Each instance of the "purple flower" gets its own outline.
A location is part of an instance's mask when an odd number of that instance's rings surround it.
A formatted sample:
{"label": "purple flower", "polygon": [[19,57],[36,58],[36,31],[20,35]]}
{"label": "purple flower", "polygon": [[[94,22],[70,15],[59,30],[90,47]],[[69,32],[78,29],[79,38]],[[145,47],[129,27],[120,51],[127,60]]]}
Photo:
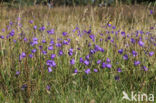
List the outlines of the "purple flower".
{"label": "purple flower", "polygon": [[118,72],[122,72],[122,71],[119,67],[117,70]]}
{"label": "purple flower", "polygon": [[39,41],[34,41],[32,42],[31,43],[32,47],[33,46],[39,43],[37,42]]}
{"label": "purple flower", "polygon": [[33,48],[32,53],[34,53],[38,50],[34,49]]}
{"label": "purple flower", "polygon": [[95,41],[95,37],[92,33],[89,37],[91,38],[93,42]]}
{"label": "purple flower", "polygon": [[20,22],[18,25],[21,29],[22,25]]}
{"label": "purple flower", "polygon": [[71,56],[73,55],[73,52],[68,52],[68,55]]}
{"label": "purple flower", "polygon": [[120,80],[120,77],[119,76],[115,76],[115,80]]}
{"label": "purple flower", "polygon": [[37,28],[36,24],[33,28],[34,28],[35,31]]}
{"label": "purple flower", "polygon": [[114,27],[113,25],[112,29],[116,29],[115,25]]}
{"label": "purple flower", "polygon": [[74,65],[75,63],[75,59],[71,59],[70,62],[71,65]]}
{"label": "purple flower", "polygon": [[88,74],[91,72],[89,68],[85,70],[85,73]]}
{"label": "purple flower", "polygon": [[62,35],[65,36],[67,35],[67,32],[63,32]]}
{"label": "purple flower", "polygon": [[46,43],[46,40],[42,40],[42,43]]}
{"label": "purple flower", "polygon": [[13,38],[13,42],[16,43],[16,40],[14,39]]}
{"label": "purple flower", "polygon": [[50,67],[48,67],[48,72],[52,72],[52,68]]}
{"label": "purple flower", "polygon": [[98,69],[94,69],[94,72],[98,72]]}
{"label": "purple flower", "polygon": [[127,34],[125,32],[121,32],[121,35],[124,36]]}
{"label": "purple flower", "polygon": [[70,47],[69,52],[73,52],[73,48],[71,48]]}
{"label": "purple flower", "polygon": [[148,71],[148,68],[145,66],[143,67],[144,71]]}
{"label": "purple flower", "polygon": [[88,66],[89,65],[89,61],[87,59],[86,61],[85,59],[84,64]]}
{"label": "purple flower", "polygon": [[31,39],[34,41],[37,41],[39,39],[35,37]]}
{"label": "purple flower", "polygon": [[126,53],[123,57],[124,60],[128,60],[128,55]]}
{"label": "purple flower", "polygon": [[50,65],[52,61],[53,60],[47,60],[46,63],[46,65],[50,66]]}
{"label": "purple flower", "polygon": [[90,50],[90,54],[94,54],[96,51],[92,49]]}
{"label": "purple flower", "polygon": [[104,49],[102,47],[100,51],[103,52],[104,52]]}
{"label": "purple flower", "polygon": [[52,61],[52,67],[56,67],[56,65],[55,61]]}
{"label": "purple flower", "polygon": [[20,73],[20,71],[16,71],[16,75],[19,75]]}
{"label": "purple flower", "polygon": [[102,68],[106,68],[106,63],[104,61],[102,64]]}
{"label": "purple flower", "polygon": [[68,54],[70,56],[74,55],[73,54],[73,48],[70,48]]}
{"label": "purple flower", "polygon": [[136,66],[140,64],[140,61],[134,61],[134,65]]}
{"label": "purple flower", "polygon": [[9,33],[6,37],[8,39],[10,37]]}
{"label": "purple flower", "polygon": [[48,91],[50,90],[51,86],[47,85],[46,88]]}
{"label": "purple flower", "polygon": [[43,50],[42,52],[45,56],[47,53],[47,52]]}
{"label": "purple flower", "polygon": [[5,29],[3,27],[2,32],[5,32]]}
{"label": "purple flower", "polygon": [[80,63],[81,63],[85,62],[84,61],[82,57],[80,57],[80,61],[79,59]]}
{"label": "purple flower", "polygon": [[63,51],[61,49],[59,52],[60,57],[62,54],[63,56]]}
{"label": "purple flower", "polygon": [[141,30],[140,33],[141,35],[145,33]]}
{"label": "purple flower", "polygon": [[26,55],[23,51],[21,55],[22,58],[26,57]]}
{"label": "purple flower", "polygon": [[133,50],[132,53],[134,57],[137,56],[137,52]]}
{"label": "purple flower", "polygon": [[43,49],[43,46],[40,45],[39,48],[40,50]]}
{"label": "purple flower", "polygon": [[21,89],[24,90],[28,87],[27,86],[25,83],[24,85],[22,85]]}
{"label": "purple flower", "polygon": [[110,40],[111,38],[111,36],[108,36],[107,39]]}
{"label": "purple flower", "polygon": [[11,20],[9,24],[12,25],[13,25],[13,22]]}
{"label": "purple flower", "polygon": [[51,44],[48,48],[48,50],[53,50],[53,46]]}
{"label": "purple flower", "polygon": [[111,25],[112,24],[108,23],[108,27],[111,27]]}
{"label": "purple flower", "polygon": [[153,10],[150,10],[150,14],[153,14]]}
{"label": "purple flower", "polygon": [[24,42],[27,42],[29,40],[26,38],[24,38]]}
{"label": "purple flower", "polygon": [[10,36],[14,36],[15,35],[15,31],[13,29],[9,34]]}
{"label": "purple flower", "polygon": [[63,38],[58,38],[57,41],[61,41],[62,39]]}
{"label": "purple flower", "polygon": [[112,65],[110,64],[106,64],[106,67],[110,69],[111,67],[112,69]]}
{"label": "purple flower", "polygon": [[68,45],[70,43],[66,40],[63,40],[63,44]]}
{"label": "purple flower", "polygon": [[102,42],[103,40],[101,37],[99,41]]}
{"label": "purple flower", "polygon": [[74,73],[77,74],[78,72],[77,68],[76,70],[75,68]]}
{"label": "purple flower", "polygon": [[38,41],[37,43],[38,39],[39,38],[33,37],[32,40],[33,41],[32,44],[38,44]]}
{"label": "purple flower", "polygon": [[53,45],[54,44],[54,40],[52,39],[51,38],[50,44]]}
{"label": "purple flower", "polygon": [[29,54],[29,57],[32,58],[34,56],[31,54]]}
{"label": "purple flower", "polygon": [[101,60],[99,60],[98,59],[97,64],[100,64],[101,62]]}
{"label": "purple flower", "polygon": [[44,31],[45,29],[45,27],[43,26],[41,27],[40,27],[39,31]]}
{"label": "purple flower", "polygon": [[63,45],[60,43],[56,43],[56,47],[61,47]]}
{"label": "purple flower", "polygon": [[123,49],[120,49],[119,51],[118,49],[118,53],[122,54],[123,53]]}
{"label": "purple flower", "polygon": [[3,34],[2,36],[0,36],[1,39],[5,39],[4,38]]}
{"label": "purple flower", "polygon": [[112,39],[111,42],[114,43],[114,39]]}
{"label": "purple flower", "polygon": [[50,29],[52,30],[48,30],[47,33],[50,34],[54,34],[54,29]]}
{"label": "purple flower", "polygon": [[88,55],[84,58],[89,61],[89,59],[90,55]]}
{"label": "purple flower", "polygon": [[97,51],[101,51],[101,47],[97,45],[95,45],[94,49]]}
{"label": "purple flower", "polygon": [[139,44],[142,48],[144,46],[144,42],[140,40],[139,39]]}
{"label": "purple flower", "polygon": [[54,60],[47,60],[46,64],[51,67],[56,67],[56,64]]}
{"label": "purple flower", "polygon": [[92,33],[91,32],[91,28],[87,31],[85,30],[84,32],[88,34]]}
{"label": "purple flower", "polygon": [[56,56],[56,54],[51,54],[51,59],[54,59]]}
{"label": "purple flower", "polygon": [[32,24],[33,22],[33,20],[30,20],[29,23]]}
{"label": "purple flower", "polygon": [[154,54],[154,52],[152,50],[150,53],[149,51],[149,56],[153,56]]}
{"label": "purple flower", "polygon": [[135,39],[133,38],[131,38],[131,43],[135,43]]}
{"label": "purple flower", "polygon": [[103,36],[103,33],[100,33],[101,36]]}
{"label": "purple flower", "polygon": [[138,37],[139,33],[139,31],[136,31],[136,37]]}
{"label": "purple flower", "polygon": [[8,25],[7,24],[7,29],[10,30],[10,26]]}
{"label": "purple flower", "polygon": [[69,38],[67,38],[68,42],[70,42],[72,40]]}
{"label": "purple flower", "polygon": [[110,63],[111,61],[108,57],[106,60],[107,63]]}

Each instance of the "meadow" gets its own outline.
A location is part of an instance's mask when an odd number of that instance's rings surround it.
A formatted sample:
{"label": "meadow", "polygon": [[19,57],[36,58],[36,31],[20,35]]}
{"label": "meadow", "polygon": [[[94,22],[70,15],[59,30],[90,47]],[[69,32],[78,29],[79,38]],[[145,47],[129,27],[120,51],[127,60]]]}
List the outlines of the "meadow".
{"label": "meadow", "polygon": [[[132,103],[138,101],[132,101],[122,100],[124,90],[130,96],[132,91],[139,93],[154,94],[156,98],[156,19],[156,7],[149,5],[135,5],[131,6],[127,5],[119,5],[121,6],[107,7],[95,7],[91,6],[81,7],[63,7],[48,8],[44,6],[20,7],[20,9],[14,8],[9,8],[5,6],[1,6],[0,13],[0,103]],[[145,100],[141,103],[148,103],[150,102]]]}

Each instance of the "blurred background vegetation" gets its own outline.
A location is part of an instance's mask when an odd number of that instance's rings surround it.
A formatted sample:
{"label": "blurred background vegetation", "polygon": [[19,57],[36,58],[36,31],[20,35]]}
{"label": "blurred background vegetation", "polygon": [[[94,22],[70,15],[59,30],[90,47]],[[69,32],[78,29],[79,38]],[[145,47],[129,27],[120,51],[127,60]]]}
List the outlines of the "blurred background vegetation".
{"label": "blurred background vegetation", "polygon": [[152,3],[150,4],[155,5],[156,3],[156,1],[154,0],[0,0],[1,5],[2,4],[5,4],[11,6],[15,5],[16,4],[21,4],[22,6],[27,5],[27,6],[32,5],[36,5],[40,4],[45,5],[53,3],[54,6],[59,6],[63,5],[68,6],[87,5],[100,5],[101,3],[101,6],[109,5],[122,4],[129,4],[127,5],[136,4],[147,4]]}

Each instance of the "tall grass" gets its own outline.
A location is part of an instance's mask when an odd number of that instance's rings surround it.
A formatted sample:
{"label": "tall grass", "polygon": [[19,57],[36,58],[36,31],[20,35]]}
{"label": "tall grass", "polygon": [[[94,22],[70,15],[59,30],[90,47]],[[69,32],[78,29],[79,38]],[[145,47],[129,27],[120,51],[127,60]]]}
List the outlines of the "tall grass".
{"label": "tall grass", "polygon": [[[156,17],[155,7],[146,7],[142,5],[134,6],[120,5],[120,7],[99,8],[97,7],[77,7],[73,8],[69,7],[58,7],[51,9],[41,6],[20,8],[20,10],[16,9],[9,9],[4,7],[0,10],[1,14],[0,19],[0,38],[0,102],[17,103],[51,103],[55,102],[62,103],[86,103],[90,102],[101,103],[126,103],[129,101],[123,100],[122,102],[122,92],[125,91],[129,94],[133,91],[137,92],[150,93],[156,94],[155,82],[156,80],[156,61],[156,33],[155,29]],[[47,61],[52,59],[50,54],[56,54],[56,57],[53,59],[57,65],[51,68],[53,72],[48,71],[49,66],[47,65]],[[89,65],[80,62],[80,56],[85,60],[89,61]],[[70,64],[71,59],[75,59],[75,64]],[[141,64],[135,65],[134,61],[140,61]],[[53,50],[49,50],[49,45],[53,45]],[[63,50],[63,55],[59,55],[59,50]],[[58,47],[55,45],[59,42],[62,46]],[[32,44],[36,41],[34,37],[38,39],[38,43]],[[145,45],[138,44],[141,40]],[[37,50],[36,52],[32,53],[33,48]],[[136,41],[132,44],[132,37]],[[104,63],[112,66],[108,66],[104,67]],[[52,33],[46,33],[50,29]],[[46,41],[46,43],[42,43],[42,39]],[[132,51],[137,52],[136,56]],[[152,10],[153,14],[150,14],[150,10]],[[38,29],[33,29],[35,25]],[[119,52],[123,48],[123,53]],[[129,58],[125,60],[125,55]],[[42,52],[47,51],[46,55]],[[98,59],[102,62],[97,63]],[[30,53],[34,56],[31,58]],[[150,55],[153,51],[154,55]],[[90,71],[86,72],[88,68]],[[42,27],[45,27],[45,31]],[[70,52],[73,55],[69,55]],[[70,50],[72,47],[73,51]],[[97,73],[94,69],[98,71]],[[121,71],[120,73],[119,67]]]}

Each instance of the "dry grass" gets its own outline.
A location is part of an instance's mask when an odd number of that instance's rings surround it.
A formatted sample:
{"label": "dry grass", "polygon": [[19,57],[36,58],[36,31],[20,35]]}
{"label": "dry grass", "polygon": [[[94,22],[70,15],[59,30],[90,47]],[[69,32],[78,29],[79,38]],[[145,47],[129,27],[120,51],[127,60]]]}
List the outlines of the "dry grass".
{"label": "dry grass", "polygon": [[[145,92],[156,93],[155,82],[155,71],[156,63],[155,65],[156,55],[150,57],[144,54],[144,50],[151,51],[155,51],[156,50],[155,46],[151,46],[146,39],[152,37],[155,39],[155,30],[149,28],[156,26],[156,7],[147,7],[143,5],[137,5],[131,6],[125,5],[121,5],[116,7],[105,7],[101,8],[97,7],[57,7],[50,9],[44,6],[24,7],[19,9],[15,8],[8,8],[4,6],[1,6],[0,11],[0,30],[5,28],[5,32],[0,32],[0,36],[3,35],[5,36],[9,34],[10,30],[15,29],[15,36],[10,39],[0,39],[0,65],[0,88],[0,102],[19,103],[17,102],[34,103],[47,103],[51,102],[66,103],[83,103],[88,102],[92,103],[111,102],[109,103],[121,102],[122,92],[124,90],[128,92],[131,90]],[[47,70],[46,62],[50,57],[50,53],[58,54],[58,49],[48,53],[46,57],[37,52],[32,60],[28,56],[21,62],[19,62],[19,56],[22,52],[31,53],[32,48],[36,48],[39,52],[38,45],[34,47],[30,46],[30,43],[25,43],[22,36],[27,37],[29,42],[32,41],[32,37],[36,36],[39,40],[46,39],[47,44],[43,44],[45,50],[49,46],[50,38],[54,38],[55,43],[60,36],[64,41],[68,38],[71,39],[71,43],[63,48],[65,54],[68,54],[68,49],[73,47],[76,52],[73,56],[64,55],[63,57],[57,56],[56,61],[57,65],[57,69],[50,74]],[[77,63],[79,62],[79,56],[84,58],[90,50],[94,48],[94,45],[99,45],[106,51],[103,53],[95,54],[92,61],[93,63],[89,67],[79,63],[73,66],[69,64],[70,58],[75,58]],[[130,41],[131,37],[135,38],[136,42],[138,42],[140,38],[131,34],[135,34],[137,30],[143,31],[144,33],[149,32],[153,34],[149,36],[139,34],[143,39],[146,45],[145,48],[140,47],[137,43],[133,45]],[[100,65],[95,65],[99,57],[103,62],[107,58],[111,58],[112,65],[112,69],[101,69]],[[135,58],[131,55],[129,61],[124,61],[122,56],[117,51],[122,48],[126,51],[123,53],[131,54],[131,50],[136,50],[139,55]],[[134,67],[134,60],[139,60],[143,62],[142,65],[147,65],[150,69],[146,72],[139,68],[142,66]],[[112,33],[113,29],[108,27],[108,23],[116,27],[113,32],[120,32],[125,31],[126,35],[130,34],[130,38],[127,37],[117,36]],[[84,74],[84,69],[91,68],[92,70],[95,66],[100,72],[97,74],[93,72],[89,75]],[[97,37],[94,43],[91,39],[82,31],[91,29],[91,34],[93,34]],[[79,28],[80,32],[85,34],[81,37],[77,36],[78,32],[72,33],[76,26]],[[47,30],[53,29],[55,29],[55,35],[48,35]],[[73,75],[74,68],[78,68],[80,72],[78,75]],[[38,30],[43,24],[46,28],[46,31],[41,32]],[[117,74],[120,76],[121,80],[115,82],[114,78]],[[28,87],[24,90],[20,90],[23,84],[27,84]],[[121,66],[123,73],[118,73],[116,69]],[[107,40],[109,36],[114,39],[115,45],[109,40]],[[15,76],[16,70],[20,70],[21,74],[19,76]],[[67,32],[69,36],[62,37],[62,32]],[[47,84],[51,86],[51,90],[46,89]],[[7,27],[12,20],[13,26]],[[32,29],[34,25],[37,25],[37,30]],[[155,11],[151,16],[149,12],[151,10]],[[12,42],[13,38],[18,41],[16,43]],[[30,24],[30,20],[34,20],[34,23]],[[21,36],[17,34],[21,33],[21,32],[25,34]],[[88,47],[90,41],[93,46]],[[22,24],[21,28],[16,24]],[[77,51],[78,46],[82,50]],[[103,36],[99,35],[101,33],[105,34]],[[98,41],[103,38],[103,42]],[[17,21],[20,16],[21,20]],[[127,44],[131,45],[127,48]]]}

